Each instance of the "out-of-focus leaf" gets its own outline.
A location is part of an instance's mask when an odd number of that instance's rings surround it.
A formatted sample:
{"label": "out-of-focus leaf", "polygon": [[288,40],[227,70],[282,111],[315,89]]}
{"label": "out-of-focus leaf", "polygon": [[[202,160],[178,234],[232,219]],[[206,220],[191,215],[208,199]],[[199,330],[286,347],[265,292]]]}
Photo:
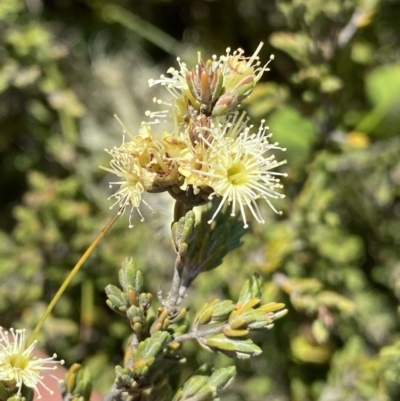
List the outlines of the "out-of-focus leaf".
{"label": "out-of-focus leaf", "polygon": [[18,13],[22,11],[24,7],[24,1],[22,0],[2,0],[0,3],[0,22],[1,20],[5,20],[9,21],[12,20],[16,17]]}
{"label": "out-of-focus leaf", "polygon": [[398,111],[400,107],[400,65],[395,64],[378,67],[368,75],[366,81],[366,90],[369,98],[374,107],[359,123],[356,128],[357,132],[372,133],[376,136],[379,131],[379,135],[387,138],[399,134],[398,128],[400,124],[400,115]]}
{"label": "out-of-focus leaf", "polygon": [[275,82],[267,82],[265,83],[260,83],[256,85],[251,94],[243,103],[248,109],[249,113],[253,118],[258,119],[264,116],[274,110],[279,109],[284,106],[285,102],[289,95],[288,90],[285,86],[276,84]]}
{"label": "out-of-focus leaf", "polygon": [[352,60],[353,60],[358,63],[363,64],[367,64],[371,62],[373,58],[374,54],[373,47],[370,43],[366,42],[355,42],[352,46],[351,54]]}
{"label": "out-of-focus leaf", "polygon": [[294,238],[294,234],[291,228],[286,223],[276,224],[275,229],[268,232],[267,235],[269,240],[266,245],[265,250],[265,262],[263,266],[263,270],[267,273],[271,273],[280,268],[281,268],[285,257],[292,251],[294,246],[293,242]]}
{"label": "out-of-focus leaf", "polygon": [[315,320],[312,325],[312,333],[314,337],[318,344],[322,344],[326,342],[329,338],[329,333],[325,325],[319,320]]}
{"label": "out-of-focus leaf", "polygon": [[76,95],[73,91],[69,90],[64,90],[62,91],[54,91],[50,93],[48,99],[51,106],[56,110],[62,110],[71,116],[78,117],[83,116],[85,112],[85,108],[81,102],[78,99]]}
{"label": "out-of-focus leaf", "polygon": [[[355,236],[346,238],[346,243],[342,242],[343,234],[340,230],[336,230],[330,227],[319,226],[312,235],[311,240],[319,249],[320,254],[329,258],[329,259],[338,263],[350,263],[359,257],[362,253],[363,247],[361,239]],[[340,247],[340,252],[337,251]]]}
{"label": "out-of-focus leaf", "polygon": [[335,92],[339,90],[343,87],[343,83],[341,79],[339,77],[331,75],[327,75],[329,76],[324,77],[321,82],[320,89],[323,92],[327,93],[331,93]]}
{"label": "out-of-focus leaf", "polygon": [[310,39],[307,35],[303,33],[281,32],[274,32],[270,37],[270,41],[271,45],[287,53],[291,57],[297,61],[301,62],[302,64],[306,64],[308,61],[308,55],[310,43]]}
{"label": "out-of-focus leaf", "polygon": [[10,59],[5,62],[0,68],[0,93],[6,90],[11,84],[12,80],[16,73],[18,69],[18,65],[15,61],[15,60]]}
{"label": "out-of-focus leaf", "polygon": [[301,115],[298,111],[291,107],[288,106],[273,113],[269,119],[269,125],[275,139],[279,142],[280,146],[285,147],[289,166],[294,170],[303,165],[308,156],[312,146],[316,138],[316,133],[313,125],[311,121]]}
{"label": "out-of-focus leaf", "polygon": [[374,105],[387,104],[385,105],[393,104],[393,101],[400,97],[400,65],[396,64],[382,66],[374,70],[367,76],[366,83],[366,89],[368,97]]}
{"label": "out-of-focus leaf", "polygon": [[[331,370],[329,374],[327,386],[324,387],[320,399],[322,401],[327,401],[331,399],[331,394],[337,394],[336,399],[356,399],[362,401],[368,401],[374,398],[374,396],[379,390],[379,375],[380,365],[378,360],[370,357],[368,350],[360,338],[354,336],[349,338],[345,345],[341,350],[336,352],[331,363]],[[382,396],[384,400],[389,400],[384,396],[384,392]]]}
{"label": "out-of-focus leaf", "polygon": [[319,364],[323,364],[327,362],[331,356],[333,351],[333,347],[328,343],[322,345],[313,343],[307,339],[304,335],[298,335],[291,340],[291,350],[294,357],[302,362],[312,363]]}

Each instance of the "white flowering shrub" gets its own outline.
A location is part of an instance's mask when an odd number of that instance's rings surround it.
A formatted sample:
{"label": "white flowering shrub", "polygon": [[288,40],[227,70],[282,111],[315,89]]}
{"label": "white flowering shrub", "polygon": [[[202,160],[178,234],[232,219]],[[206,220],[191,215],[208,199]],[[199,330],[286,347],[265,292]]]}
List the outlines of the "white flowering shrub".
{"label": "white flowering shrub", "polygon": [[[345,1],[261,0],[210,1],[138,0],[45,1],[1,0],[0,5],[0,317],[1,334],[0,399],[97,400],[99,394],[132,400],[221,399],[228,401],[281,401],[400,400],[399,369],[399,258],[400,131],[399,6],[394,0]],[[60,393],[47,391],[59,385],[51,375],[62,376],[60,363],[42,357],[39,348],[62,358],[69,369]],[[290,313],[265,332],[284,312],[283,303]],[[222,51],[227,45],[246,49]],[[126,257],[118,280],[115,274]],[[268,65],[270,52],[277,57]]]}
{"label": "white flowering shrub", "polygon": [[[170,68],[171,78],[150,81],[150,85],[159,84],[165,86],[170,98],[155,103],[169,106],[167,110],[157,113],[147,112],[153,121],[142,123],[136,136],[120,122],[124,130],[124,143],[107,151],[112,157],[109,167],[101,167],[118,178],[109,184],[117,190],[111,197],[118,211],[69,274],[45,312],[28,342],[23,331],[14,332],[11,341],[3,331],[0,346],[0,380],[3,384],[3,401],[32,400],[34,392],[25,392],[26,388],[36,390],[40,398],[39,384],[45,387],[41,373],[55,360],[32,357],[34,340],[54,306],[99,241],[123,213],[129,208],[129,228],[133,227],[132,212],[136,210],[144,221],[140,208],[142,203],[152,207],[141,197],[145,191],[156,197],[161,192],[168,192],[174,200],[172,240],[176,256],[170,290],[165,295],[161,290],[157,293],[159,305],[154,309],[154,296],[143,288],[145,274],[128,258],[119,273],[119,287],[111,284],[106,286],[107,304],[115,312],[125,317],[132,331],[126,349],[123,363],[115,367],[115,379],[104,399],[111,401],[134,400],[219,400],[219,392],[230,385],[235,375],[235,367],[202,367],[188,378],[179,378],[185,362],[185,353],[181,346],[184,341],[196,340],[198,345],[213,353],[220,353],[234,359],[247,359],[261,354],[262,350],[249,337],[250,332],[272,328],[275,320],[285,315],[287,311],[282,303],[261,303],[262,287],[260,278],[256,273],[244,285],[236,301],[215,298],[203,304],[194,315],[181,305],[190,286],[199,274],[216,269],[229,252],[241,245],[240,239],[252,218],[258,223],[264,223],[257,201],[264,200],[276,211],[270,200],[283,198],[279,176],[286,175],[275,170],[284,162],[276,161],[274,151],[281,150],[277,143],[271,143],[264,120],[256,131],[244,113],[238,110],[268,66],[261,66],[257,54],[261,46],[247,59],[242,49],[205,61],[200,58],[190,72],[180,60],[180,72]],[[91,384],[86,371],[74,363],[67,374],[62,389],[63,400],[90,400]],[[203,210],[198,222],[192,209],[201,206]],[[164,128],[169,119],[173,129]],[[155,132],[159,126],[162,132]]]}

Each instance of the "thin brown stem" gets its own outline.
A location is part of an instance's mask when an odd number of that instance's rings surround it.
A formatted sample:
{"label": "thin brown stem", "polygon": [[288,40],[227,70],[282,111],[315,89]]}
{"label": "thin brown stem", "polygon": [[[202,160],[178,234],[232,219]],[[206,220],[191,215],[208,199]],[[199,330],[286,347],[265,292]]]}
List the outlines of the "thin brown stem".
{"label": "thin brown stem", "polygon": [[62,284],[50,303],[47,308],[45,312],[39,321],[34,330],[28,341],[28,345],[32,343],[35,339],[37,335],[42,327],[45,321],[53,309],[59,299],[72,280],[78,272],[81,267],[88,258],[93,251],[101,240],[112,226],[120,215],[120,212],[111,219],[101,231],[86,251],[81,257]]}

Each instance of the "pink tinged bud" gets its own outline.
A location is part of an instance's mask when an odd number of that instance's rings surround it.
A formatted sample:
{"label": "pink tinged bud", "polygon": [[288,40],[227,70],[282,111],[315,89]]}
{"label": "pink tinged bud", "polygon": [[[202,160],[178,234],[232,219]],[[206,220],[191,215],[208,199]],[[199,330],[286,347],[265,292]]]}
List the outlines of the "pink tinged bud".
{"label": "pink tinged bud", "polygon": [[191,93],[196,100],[198,99],[198,93],[196,92],[196,88],[195,88],[193,76],[195,74],[191,71],[187,71],[186,74],[186,81],[189,89]]}
{"label": "pink tinged bud", "polygon": [[209,76],[207,72],[204,70],[201,74],[201,91],[200,98],[201,96],[200,102],[203,104],[207,104],[210,102],[211,96],[209,82]]}
{"label": "pink tinged bud", "polygon": [[235,93],[231,92],[227,92],[219,98],[213,109],[212,114],[212,116],[220,116],[225,114],[229,112],[238,107],[239,103],[239,98]]}
{"label": "pink tinged bud", "polygon": [[187,85],[191,94],[200,104],[206,112],[210,110],[212,104],[216,101],[222,90],[224,78],[222,72],[217,70],[213,71],[212,68],[212,63],[209,59],[205,65],[202,61],[191,71],[186,72],[186,77]]}
{"label": "pink tinged bud", "polygon": [[[240,80],[237,84],[234,85],[233,89],[228,90],[226,93],[219,98],[212,112],[212,116],[220,116],[229,112],[238,107],[242,100],[251,94],[252,91],[255,84],[253,75],[250,75]],[[225,88],[227,89],[235,83],[237,77],[236,75],[231,78],[227,77],[228,82],[226,83]]]}
{"label": "pink tinged bud", "polygon": [[214,102],[220,95],[222,91],[223,83],[223,75],[221,71],[214,72],[212,84],[211,90],[212,88],[212,94],[211,101]]}
{"label": "pink tinged bud", "polygon": [[234,87],[233,91],[239,96],[243,98],[249,96],[252,91],[255,84],[253,75],[250,75],[243,79]]}

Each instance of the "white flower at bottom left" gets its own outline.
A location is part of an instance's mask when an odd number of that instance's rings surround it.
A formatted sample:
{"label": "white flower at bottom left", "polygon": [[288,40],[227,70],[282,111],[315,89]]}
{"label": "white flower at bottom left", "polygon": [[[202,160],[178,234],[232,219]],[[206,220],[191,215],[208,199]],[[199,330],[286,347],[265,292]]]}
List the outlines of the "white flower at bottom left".
{"label": "white flower at bottom left", "polygon": [[3,382],[7,388],[13,389],[17,389],[16,395],[19,396],[23,386],[32,388],[37,392],[39,400],[41,396],[39,388],[40,385],[52,394],[53,393],[44,383],[42,374],[56,369],[58,365],[62,365],[64,361],[58,361],[54,358],[58,357],[55,353],[52,357],[44,358],[40,358],[33,355],[33,351],[36,345],[36,341],[27,346],[26,342],[25,329],[18,330],[10,329],[9,332],[0,327],[0,382]]}

